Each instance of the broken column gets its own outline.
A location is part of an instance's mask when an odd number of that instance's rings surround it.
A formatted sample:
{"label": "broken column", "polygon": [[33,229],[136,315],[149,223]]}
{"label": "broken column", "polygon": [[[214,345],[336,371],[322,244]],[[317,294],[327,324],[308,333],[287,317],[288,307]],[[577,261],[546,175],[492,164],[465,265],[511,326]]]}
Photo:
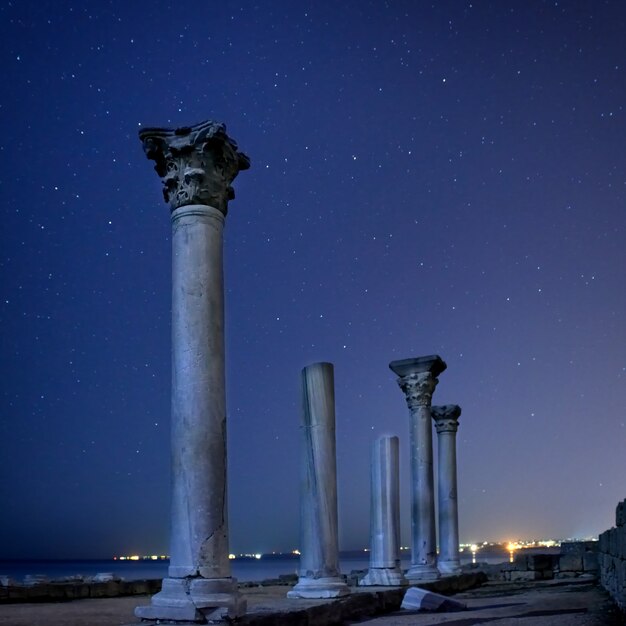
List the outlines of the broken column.
{"label": "broken column", "polygon": [[412,538],[412,563],[405,577],[411,582],[436,579],[440,576],[436,566],[436,537],[433,462],[431,406],[432,395],[438,382],[437,376],[445,370],[447,365],[437,354],[416,358],[393,361],[389,366],[392,371],[398,375],[398,384],[405,394],[410,416],[411,516]]}
{"label": "broken column", "polygon": [[138,133],[147,157],[156,163],[155,170],[162,179],[164,197],[171,207],[172,235],[172,380],[171,430],[172,482],[170,565],[161,592],[152,597],[150,605],[136,608],[135,613],[141,619],[204,623],[235,618],[245,613],[245,602],[238,592],[236,579],[231,576],[228,541],[224,323],[223,248],[222,232],[229,200],[235,197],[231,184],[239,171],[249,167],[249,160],[227,135],[224,124],[207,121],[191,127],[175,129],[145,128]]}
{"label": "broken column", "polygon": [[290,598],[330,598],[347,595],[349,590],[340,573],[338,545],[337,485],[336,466],[335,417],[333,365],[329,363],[316,363],[303,368],[302,373],[301,471],[301,533],[299,581],[286,595]]}
{"label": "broken column", "polygon": [[431,406],[431,414],[435,423],[438,439],[438,508],[439,530],[439,554],[437,563],[439,571],[443,574],[455,574],[460,572],[458,516],[456,444],[456,435],[458,428],[458,419],[461,414],[461,408],[457,405]]}
{"label": "broken column", "polygon": [[371,468],[370,538],[370,562],[368,572],[364,578],[358,583],[362,586],[398,586],[407,582],[403,575],[400,563],[399,466],[399,441],[397,436],[384,436],[375,440],[372,447]]}

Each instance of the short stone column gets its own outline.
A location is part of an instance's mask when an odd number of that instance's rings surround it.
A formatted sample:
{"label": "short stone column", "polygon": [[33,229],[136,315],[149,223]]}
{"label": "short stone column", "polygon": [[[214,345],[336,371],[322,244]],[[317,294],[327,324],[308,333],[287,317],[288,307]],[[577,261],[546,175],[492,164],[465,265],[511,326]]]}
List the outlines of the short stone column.
{"label": "short stone column", "polygon": [[315,363],[302,369],[301,473],[301,532],[299,582],[286,595],[290,598],[331,598],[346,595],[350,592],[340,573],[338,546],[337,484],[336,469],[335,410],[333,365],[329,363]]}
{"label": "short stone column", "polygon": [[456,435],[458,428],[458,419],[461,414],[461,408],[457,405],[431,406],[431,414],[434,421],[438,437],[438,508],[439,530],[439,554],[437,563],[439,571],[443,574],[455,574],[460,572],[458,516],[456,445]]}
{"label": "short stone column", "polygon": [[398,375],[398,384],[405,394],[410,416],[411,514],[412,538],[412,563],[405,577],[411,582],[436,579],[440,576],[436,566],[436,536],[433,461],[431,406],[432,395],[438,382],[437,376],[445,370],[447,365],[437,354],[416,358],[394,361],[389,366],[392,371]]}
{"label": "short stone column", "polygon": [[171,205],[172,235],[172,385],[171,430],[172,482],[170,565],[160,593],[153,596],[150,605],[136,608],[135,614],[145,620],[204,623],[238,617],[246,612],[245,602],[238,592],[236,579],[232,578],[229,559],[227,505],[223,253],[222,235],[228,200],[235,196],[230,184],[239,171],[249,167],[249,160],[226,134],[224,125],[210,121],[177,130],[147,128],[140,131],[139,136],[147,156],[156,162],[155,171],[163,179],[165,200]]}
{"label": "short stone column", "polygon": [[384,436],[375,440],[372,447],[371,466],[370,542],[370,561],[368,573],[358,584],[362,586],[399,586],[407,582],[403,575],[400,563],[400,522],[399,475],[399,439],[395,436]]}

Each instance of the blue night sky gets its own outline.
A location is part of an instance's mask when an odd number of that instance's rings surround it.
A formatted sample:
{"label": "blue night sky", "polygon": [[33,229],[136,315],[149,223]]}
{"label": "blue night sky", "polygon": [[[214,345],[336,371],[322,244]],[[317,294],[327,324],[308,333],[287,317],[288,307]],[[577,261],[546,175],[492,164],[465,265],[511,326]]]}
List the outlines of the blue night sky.
{"label": "blue night sky", "polygon": [[403,544],[409,541],[408,410],[387,363],[396,359],[437,353],[448,363],[432,402],[462,405],[458,444],[460,536],[462,541],[593,536],[612,525],[615,505],[626,496],[626,209],[626,6],[622,1],[468,1],[155,2],[18,0],[0,3],[1,62],[5,79],[0,101],[2,214],[1,257],[0,557],[107,557],[117,554],[167,552],[169,523],[170,223],[159,180],[136,135],[141,126],[183,126],[207,119],[222,121],[253,165],[236,179],[225,230],[225,257],[231,552],[289,550],[298,546],[299,380],[301,367],[318,360],[335,364],[340,548],[362,548],[368,544],[370,444],[377,435],[400,436]]}

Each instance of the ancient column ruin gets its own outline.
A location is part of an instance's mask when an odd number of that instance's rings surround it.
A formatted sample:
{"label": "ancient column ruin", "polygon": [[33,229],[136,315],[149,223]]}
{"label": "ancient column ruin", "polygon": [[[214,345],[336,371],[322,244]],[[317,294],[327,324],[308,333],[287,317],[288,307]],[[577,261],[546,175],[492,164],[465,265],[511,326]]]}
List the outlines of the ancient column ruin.
{"label": "ancient column ruin", "polygon": [[410,416],[411,513],[412,541],[412,558],[411,567],[405,575],[410,582],[435,579],[439,577],[437,566],[433,461],[431,405],[432,395],[438,382],[437,378],[447,367],[446,363],[437,355],[426,356],[395,361],[388,366],[398,377],[398,384],[405,394]]}
{"label": "ancient column ruin", "polygon": [[443,574],[455,574],[460,572],[458,516],[456,443],[456,435],[458,428],[458,419],[461,414],[461,408],[457,405],[431,406],[431,414],[435,423],[438,439],[438,500],[439,544],[438,569]]}
{"label": "ancient column ruin", "polygon": [[301,533],[299,581],[286,595],[290,598],[331,598],[346,595],[350,592],[340,573],[338,543],[337,484],[336,465],[335,410],[333,365],[329,363],[315,363],[302,369],[301,473]]}
{"label": "ancient column ruin", "polygon": [[358,584],[362,586],[398,586],[406,583],[400,564],[400,515],[399,480],[399,439],[395,436],[384,436],[375,440],[372,447],[371,466],[370,542],[370,562],[367,574]]}
{"label": "ancient column ruin", "polygon": [[135,614],[142,619],[204,623],[237,617],[245,613],[245,604],[231,575],[228,540],[225,382],[223,252],[223,230],[228,201],[235,196],[231,184],[238,172],[249,167],[249,160],[227,134],[224,124],[208,121],[194,126],[176,129],[146,128],[138,133],[147,157],[156,162],[155,169],[162,180],[164,197],[171,207],[172,235],[172,397],[171,416],[172,490],[170,565],[161,592],[152,597],[150,605],[136,608]]}

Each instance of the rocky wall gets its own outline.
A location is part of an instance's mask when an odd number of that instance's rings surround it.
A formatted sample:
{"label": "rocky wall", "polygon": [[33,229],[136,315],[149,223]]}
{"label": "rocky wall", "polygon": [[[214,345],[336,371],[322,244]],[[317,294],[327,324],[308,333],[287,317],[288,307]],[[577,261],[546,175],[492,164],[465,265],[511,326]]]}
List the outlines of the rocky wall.
{"label": "rocky wall", "polygon": [[616,514],[616,526],[599,535],[599,555],[600,581],[602,585],[608,592],[622,611],[626,611],[626,499],[617,505]]}
{"label": "rocky wall", "polygon": [[515,555],[513,562],[497,564],[478,563],[464,566],[466,570],[478,569],[485,572],[490,580],[514,582],[585,577],[590,578],[598,576],[598,541],[582,541],[580,542],[565,542],[561,544],[560,552],[541,553],[522,550]]}

